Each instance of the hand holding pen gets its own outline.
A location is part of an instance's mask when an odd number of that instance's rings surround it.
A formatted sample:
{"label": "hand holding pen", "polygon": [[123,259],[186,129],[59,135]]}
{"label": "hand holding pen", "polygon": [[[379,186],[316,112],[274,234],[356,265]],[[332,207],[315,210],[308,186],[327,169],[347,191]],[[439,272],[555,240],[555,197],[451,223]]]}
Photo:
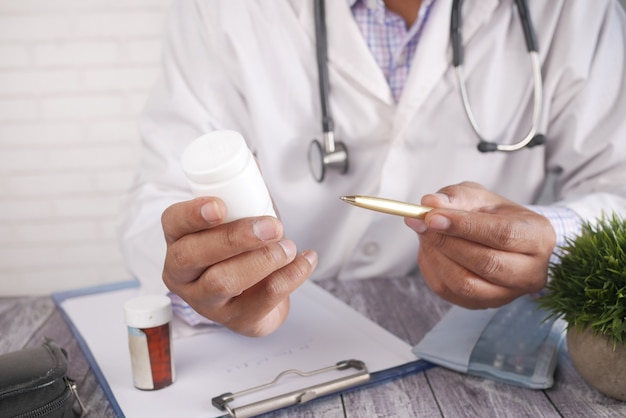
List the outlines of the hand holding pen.
{"label": "hand holding pen", "polygon": [[545,217],[489,191],[476,183],[467,182],[443,188],[436,193],[423,196],[420,206],[398,202],[384,203],[384,199],[376,200],[366,199],[364,206],[362,197],[353,201],[347,196],[343,200],[349,203],[379,211],[405,217],[405,224],[416,232],[420,241],[420,246],[417,257],[421,273],[433,291],[450,302],[469,308],[485,308],[501,306],[524,294],[539,291],[546,284],[548,263],[555,244],[555,233],[550,223]]}

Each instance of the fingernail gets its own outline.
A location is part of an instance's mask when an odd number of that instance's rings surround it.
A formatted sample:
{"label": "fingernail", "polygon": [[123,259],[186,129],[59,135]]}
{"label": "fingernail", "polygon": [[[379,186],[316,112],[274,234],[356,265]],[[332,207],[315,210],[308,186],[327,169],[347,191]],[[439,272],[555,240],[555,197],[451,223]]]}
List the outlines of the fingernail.
{"label": "fingernail", "polygon": [[267,218],[263,218],[265,219],[258,220],[253,223],[253,231],[255,236],[259,239],[263,241],[269,240],[277,238],[278,234],[278,229],[274,220]]}
{"label": "fingernail", "polygon": [[423,220],[419,219],[411,218],[407,218],[406,222],[408,226],[412,228],[415,232],[419,233],[423,233],[427,231],[427,226],[425,222]]}
{"label": "fingernail", "polygon": [[200,210],[201,211],[201,215],[205,221],[210,222],[208,223],[213,223],[221,219],[222,215],[220,207],[215,201],[210,201],[203,205]]}
{"label": "fingernail", "polygon": [[286,256],[290,259],[292,259],[295,255],[297,250],[294,242],[290,240],[282,240],[278,242],[280,243],[279,244],[282,248]]}
{"label": "fingernail", "polygon": [[435,214],[429,218],[429,222],[428,226],[430,229],[437,230],[446,230],[449,228],[450,224],[450,220],[447,218],[441,215]]}
{"label": "fingernail", "polygon": [[318,260],[318,256],[316,252],[311,250],[307,250],[302,253],[302,254],[307,260],[310,264],[311,266],[315,267],[317,264]]}

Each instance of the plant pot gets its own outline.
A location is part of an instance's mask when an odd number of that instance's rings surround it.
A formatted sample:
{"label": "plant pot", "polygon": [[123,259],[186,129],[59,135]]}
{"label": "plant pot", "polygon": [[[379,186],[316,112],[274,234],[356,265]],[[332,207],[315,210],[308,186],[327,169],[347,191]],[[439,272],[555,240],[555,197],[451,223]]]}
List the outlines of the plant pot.
{"label": "plant pot", "polygon": [[567,334],[567,342],[569,354],[575,367],[587,383],[606,395],[626,402],[626,346],[617,344],[614,351],[613,344],[604,335],[595,335],[587,328],[583,332],[570,327]]}

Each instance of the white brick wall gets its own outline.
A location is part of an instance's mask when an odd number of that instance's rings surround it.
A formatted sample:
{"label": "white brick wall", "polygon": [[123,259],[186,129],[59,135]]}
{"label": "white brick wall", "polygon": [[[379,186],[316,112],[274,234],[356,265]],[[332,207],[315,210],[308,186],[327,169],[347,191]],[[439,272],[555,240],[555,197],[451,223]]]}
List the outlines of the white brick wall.
{"label": "white brick wall", "polygon": [[115,238],[120,198],[130,184],[138,150],[139,136],[136,126],[137,115],[157,74],[163,16],[170,0],[0,0],[0,295],[43,293],[129,279]]}

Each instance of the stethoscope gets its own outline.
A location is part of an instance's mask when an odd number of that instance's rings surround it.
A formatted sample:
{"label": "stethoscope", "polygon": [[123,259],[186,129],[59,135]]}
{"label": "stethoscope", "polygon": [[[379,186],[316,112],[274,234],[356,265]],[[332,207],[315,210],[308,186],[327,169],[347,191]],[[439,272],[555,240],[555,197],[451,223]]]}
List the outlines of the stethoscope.
{"label": "stethoscope", "polygon": [[[483,153],[495,151],[511,152],[525,148],[545,144],[545,135],[537,133],[542,107],[542,100],[543,92],[541,70],[536,37],[533,27],[526,0],[515,0],[524,34],[525,41],[531,62],[534,87],[534,103],[530,130],[522,140],[512,144],[499,144],[486,140],[479,127],[469,102],[466,86],[463,67],[464,52],[462,42],[462,18],[461,14],[462,0],[453,0],[450,29],[453,55],[453,63],[465,113],[472,128],[479,140],[478,150]],[[343,142],[335,140],[334,131],[334,123],[330,107],[327,56],[327,41],[325,19],[325,0],[314,0],[314,11],[316,42],[316,50],[322,118],[323,142],[314,139],[310,145],[308,153],[309,166],[312,174],[316,181],[320,182],[324,180],[327,169],[332,169],[344,174],[348,171],[349,163],[347,147]]]}

